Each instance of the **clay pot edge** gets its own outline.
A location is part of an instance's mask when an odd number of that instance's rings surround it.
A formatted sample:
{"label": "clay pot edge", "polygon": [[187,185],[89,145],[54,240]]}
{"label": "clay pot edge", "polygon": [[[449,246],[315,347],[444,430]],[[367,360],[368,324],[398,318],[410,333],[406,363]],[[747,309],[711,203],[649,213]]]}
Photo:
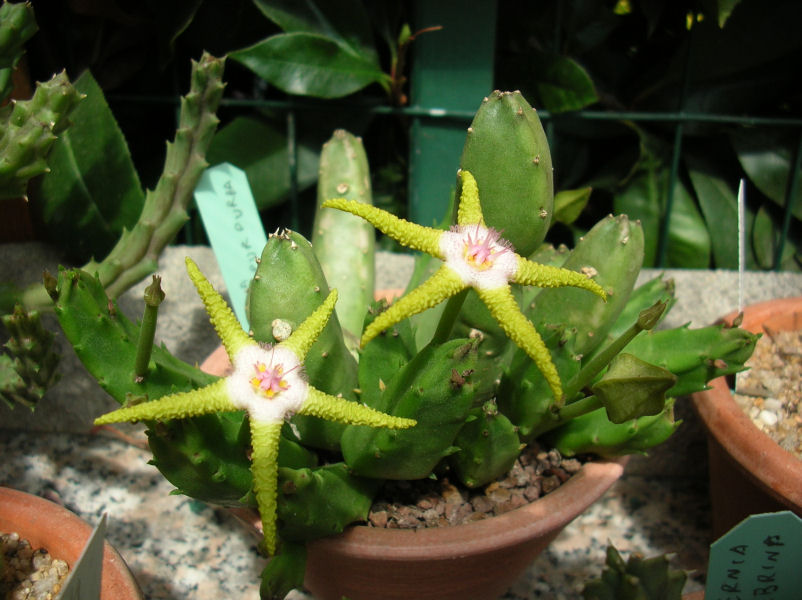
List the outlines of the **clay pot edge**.
{"label": "clay pot edge", "polygon": [[[711,382],[710,389],[693,394],[692,398],[696,409],[710,434],[741,466],[751,477],[770,489],[777,495],[791,500],[802,510],[802,488],[799,484],[802,479],[802,461],[788,451],[780,447],[770,436],[759,429],[735,402],[725,378],[721,377]],[[802,319],[802,296],[756,303],[745,308],[742,327],[754,333],[763,333],[763,323],[774,321],[773,329],[781,329],[780,319],[789,322]],[[738,315],[737,311],[725,316],[719,321],[730,325]]]}

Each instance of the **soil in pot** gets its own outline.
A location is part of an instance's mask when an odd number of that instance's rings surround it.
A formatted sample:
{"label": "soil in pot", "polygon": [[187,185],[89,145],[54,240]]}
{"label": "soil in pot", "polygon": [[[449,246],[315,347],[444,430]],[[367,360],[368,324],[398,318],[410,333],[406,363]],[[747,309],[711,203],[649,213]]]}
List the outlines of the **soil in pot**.
{"label": "soil in pot", "polygon": [[[756,333],[762,333],[763,347],[758,343],[754,358],[746,363],[752,368],[738,388],[749,393],[740,401],[747,406],[745,411],[734,399],[731,391],[732,383],[724,378],[713,380],[709,389],[692,395],[695,408],[708,431],[708,450],[713,539],[717,539],[750,514],[790,510],[802,516],[802,461],[790,446],[798,446],[799,395],[789,403],[775,396],[783,389],[799,386],[799,367],[791,366],[791,381],[784,383],[764,367],[777,360],[772,350],[766,353],[765,344],[781,340],[780,363],[795,361],[792,355],[800,353],[798,349],[789,351],[781,331],[795,332],[802,329],[802,297],[771,300],[745,307],[740,327]],[[739,315],[733,313],[722,318],[723,323],[732,324]],[[776,438],[772,438],[770,424],[775,422],[789,427],[777,427]],[[793,435],[786,435],[796,420]]]}
{"label": "soil in pot", "polygon": [[758,341],[753,354],[747,364],[751,369],[738,376],[734,399],[758,428],[766,433],[781,447],[802,460],[802,330],[784,331],[773,331],[769,329]]}
{"label": "soil in pot", "polygon": [[582,462],[576,458],[565,458],[555,449],[545,451],[534,442],[518,458],[509,472],[490,484],[473,489],[452,483],[447,476],[435,480],[427,479],[412,481],[389,481],[383,486],[370,510],[368,524],[374,527],[384,527],[390,529],[416,529],[458,525],[482,520],[505,513],[525,505],[555,490],[581,468]]}
{"label": "soil in pot", "polygon": [[53,558],[46,548],[33,548],[26,539],[21,539],[17,532],[0,534],[0,600],[51,600],[59,593],[69,572],[69,567],[65,561]]}

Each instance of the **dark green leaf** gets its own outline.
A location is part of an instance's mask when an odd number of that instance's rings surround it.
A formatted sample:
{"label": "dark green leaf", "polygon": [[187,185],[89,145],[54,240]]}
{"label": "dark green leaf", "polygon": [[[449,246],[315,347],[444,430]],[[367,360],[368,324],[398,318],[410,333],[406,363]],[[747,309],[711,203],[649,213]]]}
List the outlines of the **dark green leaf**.
{"label": "dark green leaf", "polygon": [[102,91],[90,73],[86,71],[74,83],[75,88],[87,96],[71,113],[72,125],[58,138],[47,160],[52,170],[42,178],[37,199],[37,211],[51,239],[69,245],[68,250],[76,258],[103,257],[116,241],[124,228],[130,228],[136,223],[144,202],[144,195],[124,138],[105,99]]}
{"label": "dark green leaf", "polygon": [[[710,267],[711,247],[711,237],[703,218],[686,188],[678,180],[674,192],[674,200],[669,223],[669,241],[667,261],[666,266],[681,268],[706,268]],[[669,173],[665,172],[666,180]]]}
{"label": "dark green leaf", "polygon": [[[633,176],[622,190],[614,197],[614,209],[616,213],[626,214],[631,218],[640,220],[644,230],[645,251],[644,266],[655,265],[660,227],[668,186],[668,170],[657,166],[647,166],[646,170]],[[704,221],[685,187],[679,181],[675,183],[674,198],[669,224],[669,236],[666,267],[693,268],[705,268],[709,266],[711,251],[711,240]]]}
{"label": "dark green leaf", "polygon": [[319,34],[334,40],[348,48],[353,54],[376,59],[370,22],[362,0],[326,0],[322,2],[289,0],[254,0],[255,4],[264,15],[279,26],[286,33],[301,32]]}
{"label": "dark green leaf", "polygon": [[717,0],[718,10],[718,15],[717,13],[719,27],[723,27],[735,8],[740,2],[742,0]]}
{"label": "dark green leaf", "polygon": [[[749,177],[750,181],[768,198],[781,208],[785,206],[791,168],[792,153],[788,135],[781,131],[749,131],[751,132],[732,136],[732,141],[742,167]],[[791,199],[793,205],[792,214],[798,219],[802,219],[802,185],[798,185],[795,197]]]}
{"label": "dark green leaf", "polygon": [[[285,135],[270,124],[262,120],[249,117],[238,117],[216,134],[208,151],[207,159],[211,165],[227,162],[231,163],[245,171],[257,206],[260,210],[279,204],[287,197],[290,189],[290,182],[287,139]],[[309,145],[300,142],[297,147],[298,153],[298,185],[301,190],[311,186],[317,180],[318,160],[318,152]]]}
{"label": "dark green leaf", "polygon": [[655,171],[650,168],[639,173],[632,177],[623,188],[614,196],[614,214],[626,214],[632,219],[640,220],[644,233],[644,266],[650,266],[655,264],[661,211],[661,184]]}
{"label": "dark green leaf", "polygon": [[706,170],[703,165],[697,163],[691,165],[689,169],[689,175],[706,222],[709,227],[715,228],[717,234],[711,237],[712,247],[716,268],[733,269],[738,269],[738,218],[737,193],[724,179]]}
{"label": "dark green leaf", "polygon": [[299,32],[272,36],[252,46],[231,53],[230,57],[239,62],[267,81],[288,93],[325,98],[337,98],[353,93],[373,83],[386,84],[389,78],[381,70],[377,62],[369,57],[356,55],[335,40],[316,34]]}
{"label": "dark green leaf", "polygon": [[556,54],[544,53],[538,53],[533,58],[533,67],[536,80],[536,88],[543,108],[553,112],[562,112],[578,110],[595,102],[598,98],[593,83],[588,74],[580,65],[570,58]]}
{"label": "dark green leaf", "polygon": [[573,190],[562,190],[555,195],[554,202],[554,219],[559,222],[566,224],[571,224],[576,220],[589,201],[592,190],[591,186]]}
{"label": "dark green leaf", "polygon": [[770,269],[773,265],[775,249],[775,230],[770,216],[763,205],[758,211],[755,218],[752,233],[752,243],[759,267],[763,269]]}

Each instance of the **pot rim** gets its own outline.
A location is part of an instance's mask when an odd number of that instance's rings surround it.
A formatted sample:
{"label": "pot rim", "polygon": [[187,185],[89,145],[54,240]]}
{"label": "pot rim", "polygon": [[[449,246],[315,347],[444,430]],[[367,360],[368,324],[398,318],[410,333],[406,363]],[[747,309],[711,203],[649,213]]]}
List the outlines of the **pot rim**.
{"label": "pot rim", "polygon": [[[733,398],[725,377],[720,377],[711,382],[711,388],[691,395],[697,412],[708,430],[718,443],[749,475],[776,494],[796,505],[797,510],[802,510],[802,460],[780,446],[767,434],[759,429],[737,404]],[[802,327],[802,296],[772,300],[746,306],[741,327],[755,333],[784,329]],[[731,325],[738,315],[737,310],[723,317],[719,322]]]}
{"label": "pot rim", "polygon": [[356,525],[350,526],[340,535],[308,541],[319,551],[330,551],[336,546],[338,553],[356,558],[399,560],[409,557],[425,560],[482,553],[497,549],[501,546],[513,546],[561,529],[599,499],[622,475],[629,456],[623,456],[585,463],[580,470],[558,488],[528,504],[503,514],[478,521],[453,526],[415,529],[393,529]]}
{"label": "pot rim", "polygon": [[[33,547],[46,547],[53,557],[65,561],[71,569],[79,558],[93,530],[89,524],[67,508],[35,495],[11,488],[0,486],[0,529],[6,533],[17,532],[22,539],[28,539]],[[143,597],[140,588],[123,558],[108,541],[104,539],[104,551],[101,590],[101,597],[105,599],[139,599]]]}

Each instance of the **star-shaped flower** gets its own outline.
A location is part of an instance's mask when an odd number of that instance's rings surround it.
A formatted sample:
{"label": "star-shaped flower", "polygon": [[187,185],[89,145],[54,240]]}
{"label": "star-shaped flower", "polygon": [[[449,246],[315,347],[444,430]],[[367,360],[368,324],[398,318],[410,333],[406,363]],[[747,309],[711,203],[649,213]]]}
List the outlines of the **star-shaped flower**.
{"label": "star-shaped flower", "polygon": [[462,189],[456,225],[446,231],[414,224],[367,204],[339,198],[328,200],[322,205],[346,211],[364,218],[378,229],[411,249],[423,251],[445,262],[429,279],[393,304],[365,329],[361,341],[363,346],[382,331],[404,319],[434,306],[469,287],[473,288],[510,339],[527,353],[541,371],[557,401],[562,402],[561,382],[548,350],[532,323],[522,313],[510,289],[510,282],[541,287],[573,286],[586,289],[606,300],[606,294],[600,286],[584,274],[570,270],[536,263],[516,254],[510,243],[503,239],[498,231],[486,226],[481,208],[477,183],[469,171],[461,170]]}
{"label": "star-shaped flower", "polygon": [[96,425],[130,421],[178,419],[211,413],[244,410],[248,413],[252,442],[251,468],[256,498],[263,526],[265,547],[272,556],[276,548],[277,462],[280,433],[283,422],[294,414],[310,415],[344,423],[393,428],[407,428],[416,425],[415,420],[390,416],[361,404],[323,393],[310,385],[304,375],[303,360],[328,321],[338,297],[333,289],[324,302],[284,341],[276,345],[261,344],[252,339],[240,326],[231,309],[206,279],[192,260],[186,258],[187,270],[200,295],[212,323],[233,365],[233,373],[201,389],[168,395],[153,401],[113,411],[94,420]]}

